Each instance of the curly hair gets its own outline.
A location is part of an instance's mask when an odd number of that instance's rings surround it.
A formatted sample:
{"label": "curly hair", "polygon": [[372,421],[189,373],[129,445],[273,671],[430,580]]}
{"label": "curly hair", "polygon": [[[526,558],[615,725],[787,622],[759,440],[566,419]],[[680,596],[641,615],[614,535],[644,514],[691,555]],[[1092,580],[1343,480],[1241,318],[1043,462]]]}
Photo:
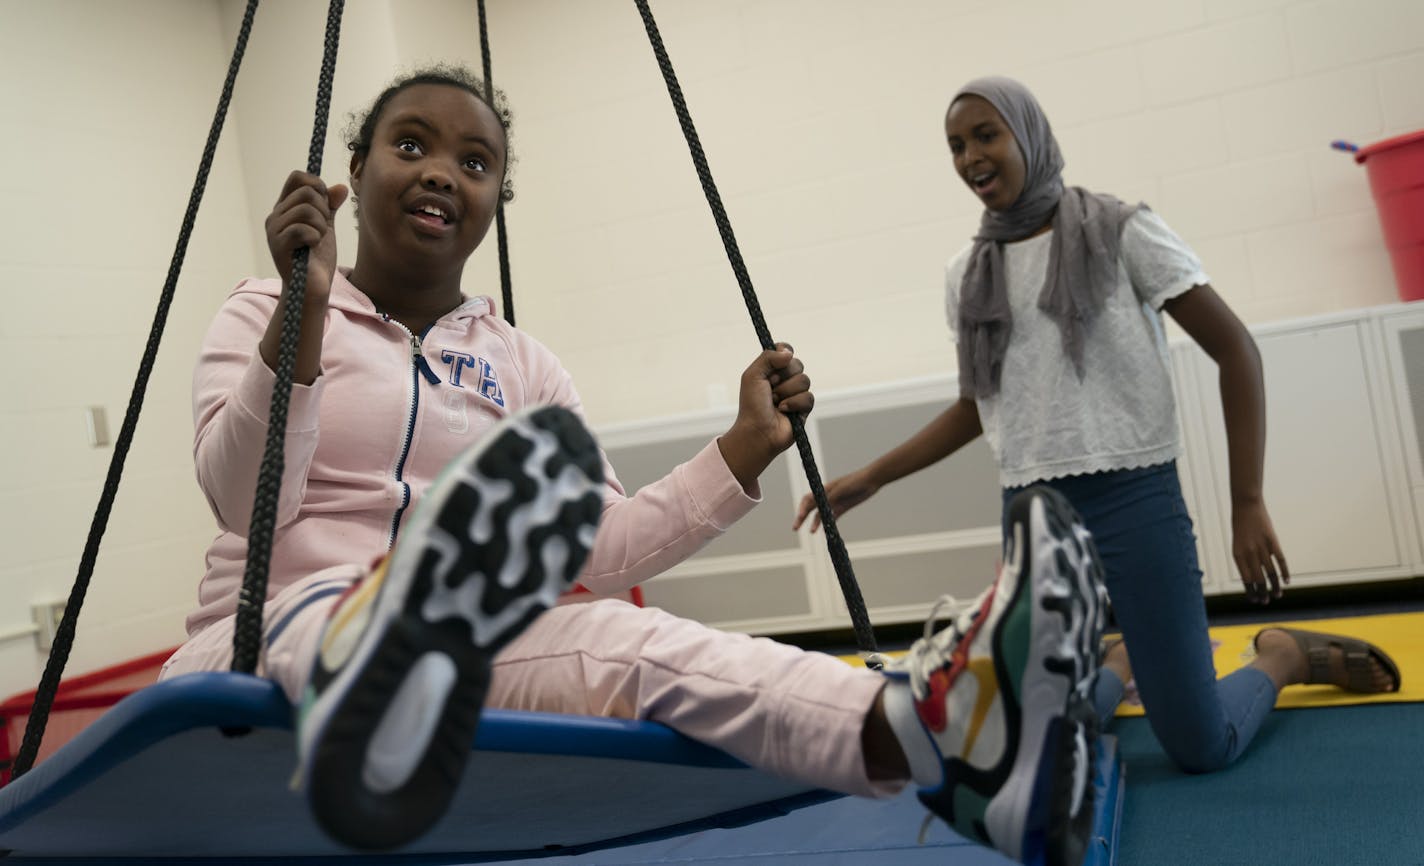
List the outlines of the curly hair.
{"label": "curly hair", "polygon": [[347,148],[353,153],[364,157],[369,151],[376,126],[382,112],[392,97],[409,87],[428,84],[456,87],[469,93],[490,108],[499,121],[504,133],[506,146],[505,167],[500,196],[500,202],[510,203],[514,197],[512,176],[515,159],[510,142],[512,127],[512,113],[504,93],[494,88],[492,101],[487,95],[485,82],[462,65],[440,63],[420,68],[408,74],[400,76],[381,92],[365,111],[352,113],[344,135]]}

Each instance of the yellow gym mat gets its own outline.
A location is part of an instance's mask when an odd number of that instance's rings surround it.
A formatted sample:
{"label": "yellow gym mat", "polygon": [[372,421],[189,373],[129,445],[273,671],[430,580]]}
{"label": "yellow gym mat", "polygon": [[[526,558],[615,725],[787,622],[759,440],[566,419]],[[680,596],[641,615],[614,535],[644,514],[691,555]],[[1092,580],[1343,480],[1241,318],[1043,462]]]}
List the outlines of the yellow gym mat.
{"label": "yellow gym mat", "polygon": [[[1212,627],[1210,633],[1214,648],[1214,662],[1219,676],[1230,674],[1253,658],[1252,639],[1264,627],[1292,627],[1353,637],[1374,643],[1394,660],[1400,671],[1402,686],[1400,692],[1380,694],[1356,694],[1331,686],[1295,686],[1285,689],[1278,699],[1277,708],[1333,706],[1387,702],[1424,702],[1424,612],[1409,613]],[[1140,716],[1145,712],[1130,688],[1128,697],[1119,708],[1118,716]],[[841,656],[850,664],[863,664],[856,655]],[[904,653],[891,651],[887,656],[896,657]]]}
{"label": "yellow gym mat", "polygon": [[[1424,702],[1424,612],[1358,617],[1289,621],[1212,627],[1210,633],[1214,648],[1214,661],[1218,676],[1224,676],[1247,664],[1254,656],[1252,641],[1257,632],[1266,627],[1290,627],[1325,633],[1335,633],[1371,642],[1390,656],[1398,666],[1401,678],[1400,692],[1377,694],[1360,694],[1325,685],[1294,686],[1284,689],[1277,701],[1277,708],[1323,707],[1385,702]],[[1143,716],[1144,710],[1134,697],[1119,706],[1118,716]]]}

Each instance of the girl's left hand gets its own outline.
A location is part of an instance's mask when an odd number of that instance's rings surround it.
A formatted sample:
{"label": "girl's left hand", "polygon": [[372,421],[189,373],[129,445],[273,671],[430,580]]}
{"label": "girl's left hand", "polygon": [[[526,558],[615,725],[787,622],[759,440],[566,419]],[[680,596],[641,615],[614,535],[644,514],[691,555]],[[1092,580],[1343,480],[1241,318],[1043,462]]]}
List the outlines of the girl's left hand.
{"label": "girl's left hand", "polygon": [[1264,502],[1258,501],[1234,505],[1232,514],[1233,534],[1233,554],[1248,600],[1261,605],[1283,595],[1285,585],[1290,583],[1289,570]]}
{"label": "girl's left hand", "polygon": [[788,344],[778,343],[775,349],[762,352],[745,371],[741,378],[738,415],[730,429],[717,440],[727,464],[744,488],[748,490],[773,459],[792,444],[794,437],[789,414],[808,414],[815,405],[809,378]]}

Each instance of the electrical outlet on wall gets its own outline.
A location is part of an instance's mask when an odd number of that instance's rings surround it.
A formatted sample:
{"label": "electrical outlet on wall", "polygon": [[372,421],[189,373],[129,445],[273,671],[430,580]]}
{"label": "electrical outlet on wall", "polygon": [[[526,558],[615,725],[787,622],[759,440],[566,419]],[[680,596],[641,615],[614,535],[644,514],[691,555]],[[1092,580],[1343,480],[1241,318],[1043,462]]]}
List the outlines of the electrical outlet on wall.
{"label": "electrical outlet on wall", "polygon": [[35,635],[38,651],[48,652],[52,645],[66,607],[66,600],[50,600],[52,601],[32,603],[32,619],[37,629]]}
{"label": "electrical outlet on wall", "polygon": [[109,444],[109,435],[106,411],[103,406],[90,406],[85,409],[87,432],[90,445],[95,448],[104,447]]}

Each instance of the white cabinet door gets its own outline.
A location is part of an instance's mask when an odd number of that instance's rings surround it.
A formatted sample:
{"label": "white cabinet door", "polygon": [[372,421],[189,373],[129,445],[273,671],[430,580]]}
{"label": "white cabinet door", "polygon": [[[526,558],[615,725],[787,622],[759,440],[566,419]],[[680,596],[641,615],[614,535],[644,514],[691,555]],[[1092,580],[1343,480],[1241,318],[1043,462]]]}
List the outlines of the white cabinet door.
{"label": "white cabinet door", "polygon": [[[1373,580],[1406,575],[1410,558],[1397,529],[1397,510],[1389,487],[1391,462],[1378,425],[1364,323],[1350,322],[1295,331],[1257,335],[1265,372],[1268,438],[1264,485],[1265,498],[1296,585],[1305,585]],[[1231,508],[1225,426],[1220,410],[1202,412],[1213,482],[1214,509],[1203,509],[1201,520],[1216,519],[1229,554]],[[1195,365],[1202,407],[1216,397],[1216,365],[1194,346],[1189,351]],[[1212,576],[1221,585],[1231,585],[1236,576]]]}

